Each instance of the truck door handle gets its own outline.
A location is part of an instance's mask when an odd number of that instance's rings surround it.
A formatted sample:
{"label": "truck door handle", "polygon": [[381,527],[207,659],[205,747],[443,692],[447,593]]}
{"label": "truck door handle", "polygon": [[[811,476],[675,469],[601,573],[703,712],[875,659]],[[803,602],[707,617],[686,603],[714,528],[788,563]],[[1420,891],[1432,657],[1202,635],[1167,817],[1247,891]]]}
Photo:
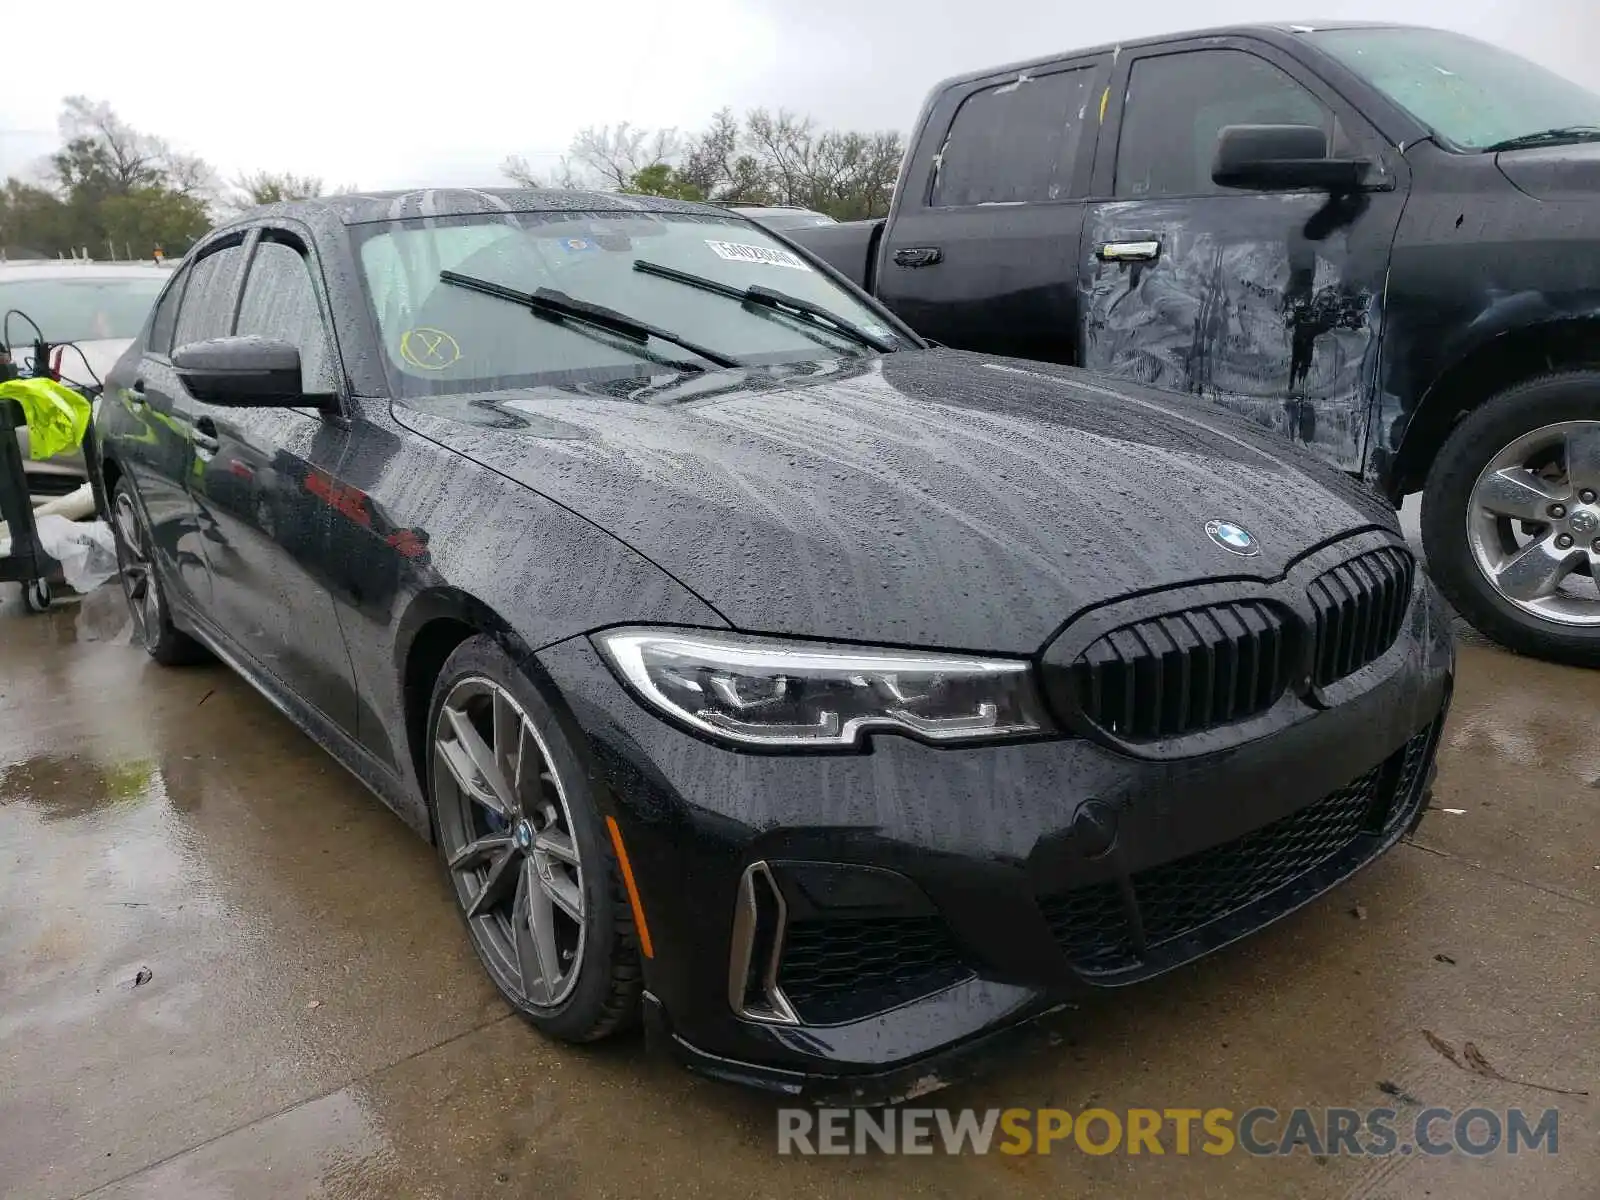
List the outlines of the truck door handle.
{"label": "truck door handle", "polygon": [[195,424],[192,439],[196,449],[215,454],[220,449],[220,443],[214,421],[208,416],[203,416]]}
{"label": "truck door handle", "polygon": [[896,250],[891,259],[896,265],[912,268],[934,265],[942,261],[942,250],[937,247],[909,247]]}
{"label": "truck door handle", "polygon": [[1097,258],[1105,262],[1146,262],[1155,260],[1160,256],[1161,244],[1156,238],[1136,240],[1100,243],[1096,250]]}

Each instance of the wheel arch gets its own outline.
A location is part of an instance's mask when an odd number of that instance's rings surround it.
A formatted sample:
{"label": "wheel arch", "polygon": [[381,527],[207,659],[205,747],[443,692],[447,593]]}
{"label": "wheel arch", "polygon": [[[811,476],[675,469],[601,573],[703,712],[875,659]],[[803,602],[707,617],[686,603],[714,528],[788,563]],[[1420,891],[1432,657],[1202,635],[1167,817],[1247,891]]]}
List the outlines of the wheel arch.
{"label": "wheel arch", "polygon": [[1388,490],[1397,499],[1422,489],[1435,457],[1459,420],[1498,392],[1543,373],[1600,366],[1600,311],[1518,327],[1488,339],[1447,366],[1429,387],[1408,420],[1390,474]]}
{"label": "wheel arch", "polygon": [[[479,635],[492,636],[518,665],[530,670],[533,651],[495,609],[470,593],[457,588],[441,587],[419,594],[409,606],[401,622],[396,643],[396,667],[399,674],[406,746],[423,798],[427,796],[427,723],[434,686],[448,658],[464,641]],[[435,836],[430,821],[429,838]]]}

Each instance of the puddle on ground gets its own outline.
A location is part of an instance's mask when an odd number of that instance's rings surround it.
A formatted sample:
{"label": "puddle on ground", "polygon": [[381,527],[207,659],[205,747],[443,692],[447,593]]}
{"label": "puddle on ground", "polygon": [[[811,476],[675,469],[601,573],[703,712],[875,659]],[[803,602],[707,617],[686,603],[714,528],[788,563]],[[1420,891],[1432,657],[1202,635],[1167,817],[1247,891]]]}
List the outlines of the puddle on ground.
{"label": "puddle on ground", "polygon": [[37,812],[47,822],[73,819],[114,806],[140,803],[155,791],[160,778],[152,760],[138,760],[110,766],[82,756],[42,755],[0,766],[0,805],[19,803]]}

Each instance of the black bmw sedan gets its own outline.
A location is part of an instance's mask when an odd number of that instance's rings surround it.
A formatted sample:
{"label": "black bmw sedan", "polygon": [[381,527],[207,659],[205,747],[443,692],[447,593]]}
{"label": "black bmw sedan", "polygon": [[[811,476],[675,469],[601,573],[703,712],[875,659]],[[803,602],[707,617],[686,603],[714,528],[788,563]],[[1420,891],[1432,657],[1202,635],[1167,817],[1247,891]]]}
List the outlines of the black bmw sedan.
{"label": "black bmw sedan", "polygon": [[1446,616],[1383,503],[1334,471],[1230,418],[1076,371],[936,349],[783,238],[722,209],[639,198],[547,192],[430,191],[297,202],[255,211],[207,236],[174,274],[140,338],[113,370],[97,416],[101,474],[138,641],[163,665],[211,653],[236,669],[436,847],[478,956],[510,1004],[555,1038],[590,1041],[639,1021],[698,1069],[792,1093],[882,1097],[925,1086],[1071,995],[1132,984],[1214,950],[1306,903],[1392,846],[1419,819],[1454,668]]}

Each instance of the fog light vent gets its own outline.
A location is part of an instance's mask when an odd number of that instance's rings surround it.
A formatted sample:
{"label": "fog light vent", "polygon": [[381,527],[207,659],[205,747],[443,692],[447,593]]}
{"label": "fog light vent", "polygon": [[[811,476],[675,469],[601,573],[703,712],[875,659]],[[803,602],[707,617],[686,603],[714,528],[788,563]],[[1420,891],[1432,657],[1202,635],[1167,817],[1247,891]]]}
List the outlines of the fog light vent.
{"label": "fog light vent", "polygon": [[734,1011],[744,1019],[779,1024],[800,1024],[794,1010],[776,981],[787,920],[787,906],[765,861],[752,864],[741,877],[735,905],[730,961],[729,998]]}

